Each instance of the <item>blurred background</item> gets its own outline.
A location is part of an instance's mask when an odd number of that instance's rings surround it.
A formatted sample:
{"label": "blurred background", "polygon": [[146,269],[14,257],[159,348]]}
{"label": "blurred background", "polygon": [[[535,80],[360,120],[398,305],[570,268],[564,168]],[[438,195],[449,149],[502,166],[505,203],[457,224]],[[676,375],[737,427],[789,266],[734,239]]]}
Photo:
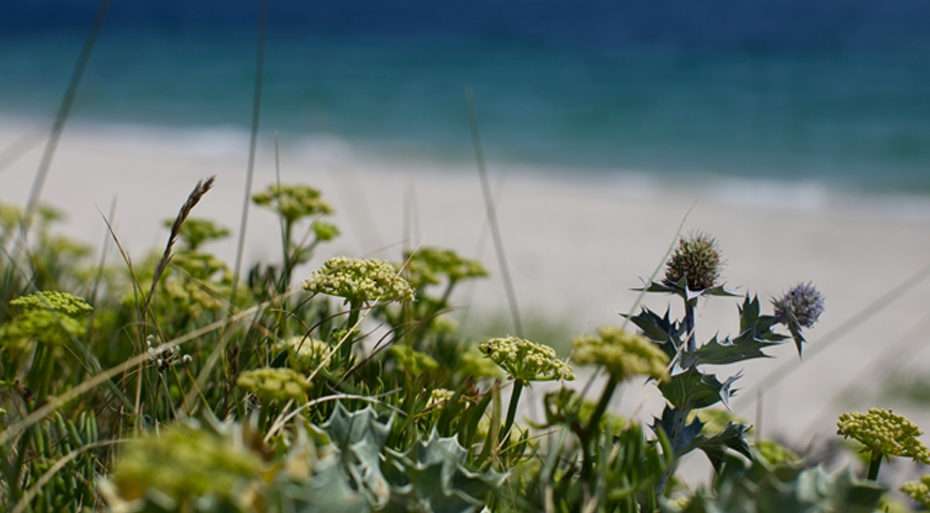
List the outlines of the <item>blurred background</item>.
{"label": "blurred background", "polygon": [[[836,414],[875,405],[919,412],[913,419],[930,426],[925,334],[929,331],[930,224],[930,2],[923,0],[665,0],[646,2],[586,0],[269,0],[255,191],[274,181],[274,133],[281,134],[283,181],[312,183],[334,202],[345,234],[317,256],[345,254],[399,258],[401,244],[423,241],[484,260],[494,278],[476,289],[474,304],[488,306],[479,335],[508,333],[511,326],[495,257],[485,229],[485,208],[475,168],[464,87],[472,86],[486,155],[499,194],[503,176],[510,175],[498,211],[529,338],[567,349],[567,338],[612,322],[635,301],[634,287],[657,266],[689,206],[701,197],[684,230],[704,229],[722,241],[727,282],[766,301],[797,281],[812,281],[825,292],[827,306],[800,371],[766,383],[776,365],[801,366],[793,346],[778,348],[774,359],[747,364],[735,412],[762,425],[755,405],[765,389],[765,432],[789,435],[799,450],[835,442]],[[135,255],[165,242],[161,219],[171,217],[196,180],[215,172],[221,178],[197,213],[233,227],[239,218],[252,119],[260,0],[114,0],[86,69],[43,199],[76,217],[67,234],[95,243],[104,236],[100,215],[119,196],[116,232]],[[23,203],[66,87],[98,7],[98,0],[0,1],[0,198]],[[275,216],[253,209],[247,259],[273,261],[280,256]],[[700,336],[732,333],[736,303],[722,300],[700,310]],[[215,248],[229,262],[234,253],[235,235]],[[627,392],[621,406],[638,412],[636,392]],[[817,344],[840,340],[815,360]],[[658,297],[652,308],[663,310],[668,298]]]}
{"label": "blurred background", "polygon": [[[278,130],[284,142],[323,152],[342,145],[382,158],[424,158],[453,164],[473,159],[463,87],[473,86],[487,155],[497,162],[558,169],[570,166],[573,173],[636,174],[668,180],[699,179],[706,176],[792,182],[851,191],[929,193],[930,182],[930,3],[923,0],[733,0],[625,2],[594,0],[452,0],[342,1],[270,0],[261,129],[266,138]],[[239,144],[250,127],[260,1],[236,0],[137,0],[113,1],[75,103],[72,120],[192,129],[199,146]],[[0,4],[0,113],[45,119],[53,117],[97,8],[96,0],[35,0]]]}

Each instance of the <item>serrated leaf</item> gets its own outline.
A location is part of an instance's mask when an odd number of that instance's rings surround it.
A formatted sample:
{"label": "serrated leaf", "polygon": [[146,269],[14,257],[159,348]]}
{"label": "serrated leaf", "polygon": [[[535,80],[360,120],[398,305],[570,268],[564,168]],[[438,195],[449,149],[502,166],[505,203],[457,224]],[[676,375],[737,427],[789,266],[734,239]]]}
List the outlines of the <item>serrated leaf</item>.
{"label": "serrated leaf", "polygon": [[699,449],[705,453],[717,472],[721,470],[727,448],[735,450],[748,458],[753,458],[749,447],[745,439],[745,435],[751,428],[751,426],[730,422],[723,430],[716,434],[709,437],[702,435],[696,436],[692,442],[692,447],[688,450]]}
{"label": "serrated leaf", "polygon": [[390,488],[380,469],[380,457],[382,446],[390,433],[393,422],[393,415],[384,422],[378,422],[378,416],[370,406],[354,412],[348,412],[341,403],[337,403],[336,409],[328,420],[320,426],[339,450],[344,467],[355,482],[358,489],[368,494],[372,503],[377,509],[385,505],[390,497]]}
{"label": "serrated leaf", "polygon": [[687,413],[682,413],[668,406],[667,405],[663,411],[661,419],[655,419],[652,428],[654,432],[659,433],[659,426],[668,438],[670,447],[675,454],[679,457],[689,452],[694,448],[692,442],[695,438],[699,436],[704,425],[696,416],[689,425],[686,421]]}
{"label": "serrated leaf", "polygon": [[684,372],[672,377],[669,382],[661,383],[659,387],[667,401],[677,409],[683,411],[708,407],[722,400],[728,408],[729,399],[735,391],[731,387],[732,383],[739,378],[740,374],[732,377],[721,383],[715,375],[701,373],[696,367],[691,367]]}
{"label": "serrated leaf", "polygon": [[460,445],[455,437],[442,437],[434,430],[427,441],[418,443],[406,453],[387,452],[396,458],[394,465],[410,482],[394,488],[391,503],[385,511],[392,512],[410,511],[464,513],[472,513],[483,507],[485,495],[502,484],[507,474],[490,471],[482,473],[471,471],[464,466],[467,450]]}
{"label": "serrated leaf", "polygon": [[663,317],[644,307],[638,315],[634,316],[625,316],[632,322],[642,331],[644,336],[655,343],[672,359],[677,355],[682,345],[681,338],[684,332],[684,327],[679,323],[671,320],[668,309]]}
{"label": "serrated leaf", "polygon": [[643,291],[653,293],[669,293],[677,295],[688,301],[693,300],[702,296],[735,297],[740,296],[732,291],[726,290],[725,285],[694,291],[689,289],[686,278],[682,277],[673,287],[660,282],[652,282],[643,286],[645,287],[631,290],[638,291]]}

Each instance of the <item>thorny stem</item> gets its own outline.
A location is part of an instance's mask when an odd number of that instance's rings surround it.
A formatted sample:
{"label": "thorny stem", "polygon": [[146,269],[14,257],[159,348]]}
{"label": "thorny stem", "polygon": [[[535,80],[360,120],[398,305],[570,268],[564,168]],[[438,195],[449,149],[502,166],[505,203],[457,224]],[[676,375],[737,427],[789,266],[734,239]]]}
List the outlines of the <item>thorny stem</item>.
{"label": "thorny stem", "polygon": [[694,331],[695,323],[694,314],[696,299],[685,300],[685,316],[684,320],[685,324],[685,333],[687,337],[686,352],[691,353],[696,350],[695,335]]}

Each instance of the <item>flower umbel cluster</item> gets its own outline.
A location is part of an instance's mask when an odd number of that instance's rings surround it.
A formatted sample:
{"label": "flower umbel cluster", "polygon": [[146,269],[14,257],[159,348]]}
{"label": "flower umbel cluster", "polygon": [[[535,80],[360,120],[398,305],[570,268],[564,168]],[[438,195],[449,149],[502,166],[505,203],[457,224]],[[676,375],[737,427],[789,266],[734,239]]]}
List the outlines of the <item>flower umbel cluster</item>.
{"label": "flower umbel cluster", "polygon": [[442,406],[454,396],[454,392],[450,390],[442,388],[438,388],[431,391],[430,398],[425,409],[430,409]]}
{"label": "flower umbel cluster", "polygon": [[788,323],[793,319],[800,327],[812,328],[824,310],[824,299],[821,293],[810,283],[801,283],[794,286],[780,298],[772,300],[776,322]]}
{"label": "flower umbel cluster", "polygon": [[414,288],[419,290],[427,285],[440,283],[442,275],[446,275],[452,283],[464,279],[479,277],[486,277],[488,273],[481,263],[477,261],[461,257],[453,251],[430,247],[420,249],[414,253],[405,253],[404,258],[408,266],[411,284]]}
{"label": "flower umbel cluster", "polygon": [[636,375],[644,375],[660,381],[666,381],[670,378],[667,369],[668,357],[659,347],[641,335],[628,332],[616,326],[601,326],[597,331],[599,337],[587,336],[580,336],[573,339],[572,343],[575,349],[571,359],[582,365],[599,365],[604,367],[615,381],[621,381]]}
{"label": "flower umbel cluster", "polygon": [[38,340],[44,343],[59,345],[65,344],[72,337],[81,337],[85,332],[85,323],[82,319],[94,309],[82,298],[64,292],[54,291],[42,291],[18,298],[8,302],[13,314],[13,321],[5,324],[0,331],[0,343],[17,346],[27,340]]}
{"label": "flower umbel cluster", "polygon": [[555,350],[548,346],[536,343],[517,337],[491,339],[479,345],[479,349],[488,357],[509,373],[510,377],[525,384],[531,381],[574,380],[575,377],[570,366],[557,358]]}
{"label": "flower umbel cluster", "polygon": [[262,462],[258,455],[242,447],[204,430],[182,426],[176,429],[162,429],[160,436],[148,435],[128,443],[117,464],[112,481],[121,499],[130,501],[144,497],[154,489],[171,498],[182,501],[212,493],[222,497],[230,497],[240,481],[256,477],[260,473]]}
{"label": "flower umbel cluster", "polygon": [[65,292],[55,291],[41,291],[25,296],[10,301],[9,305],[19,311],[24,312],[39,310],[53,311],[57,313],[67,315],[73,317],[84,315],[94,310],[84,299]]}
{"label": "flower umbel cluster", "polygon": [[376,259],[363,260],[341,256],[330,259],[305,282],[304,288],[315,293],[321,293],[345,298],[348,303],[357,305],[386,300],[409,301],[414,300],[414,293],[407,281],[398,275],[390,263]]}
{"label": "flower umbel cluster", "polygon": [[237,380],[237,386],[253,392],[264,400],[271,401],[277,401],[291,399],[298,401],[305,401],[304,390],[310,386],[304,381],[304,377],[295,370],[288,368],[260,368],[243,372]]}
{"label": "flower umbel cluster", "polygon": [[712,288],[716,286],[721,274],[721,258],[715,239],[703,233],[698,232],[687,239],[680,237],[678,246],[666,265],[666,273],[662,283],[668,287],[674,287],[684,278],[689,291],[699,291]]}
{"label": "flower umbel cluster", "polygon": [[845,413],[839,417],[837,434],[842,435],[846,438],[852,438],[865,445],[866,449],[888,456],[899,456],[912,458],[916,462],[930,464],[930,452],[918,438],[923,432],[914,424],[904,417],[882,409],[872,408],[867,413],[853,412]]}
{"label": "flower umbel cluster", "polygon": [[320,190],[304,185],[296,185],[282,184],[269,186],[266,190],[252,196],[252,201],[258,205],[269,207],[284,217],[289,223],[293,223],[303,217],[310,216],[330,214],[334,211],[329,204],[320,198]]}
{"label": "flower umbel cluster", "polygon": [[910,481],[906,482],[901,486],[900,491],[910,497],[917,502],[923,505],[925,508],[930,509],[930,475],[924,475],[917,481]]}
{"label": "flower umbel cluster", "polygon": [[325,342],[308,336],[295,336],[277,344],[277,348],[288,351],[288,362],[291,367],[301,372],[308,372],[321,362],[324,357],[330,352],[331,346]]}

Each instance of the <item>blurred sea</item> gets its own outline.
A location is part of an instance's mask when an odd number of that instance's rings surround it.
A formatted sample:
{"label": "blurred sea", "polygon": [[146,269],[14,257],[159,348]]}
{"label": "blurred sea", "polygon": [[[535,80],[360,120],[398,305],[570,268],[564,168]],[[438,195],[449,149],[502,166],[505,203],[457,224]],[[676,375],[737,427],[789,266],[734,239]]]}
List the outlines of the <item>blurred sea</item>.
{"label": "blurred sea", "polygon": [[[282,139],[296,145],[336,139],[364,152],[386,158],[422,158],[460,163],[472,160],[470,132],[463,90],[467,84],[474,88],[485,152],[493,162],[568,169],[593,174],[633,172],[670,180],[715,176],[742,181],[802,183],[854,191],[930,194],[930,2],[919,0],[663,0],[648,2],[584,0],[344,0],[270,0],[261,124],[264,138],[280,131]],[[200,131],[199,144],[238,142],[250,127],[260,2],[235,0],[117,0],[110,9],[75,104],[74,120]],[[0,113],[49,119],[54,115],[97,7],[95,0],[35,0],[0,3]]]}

